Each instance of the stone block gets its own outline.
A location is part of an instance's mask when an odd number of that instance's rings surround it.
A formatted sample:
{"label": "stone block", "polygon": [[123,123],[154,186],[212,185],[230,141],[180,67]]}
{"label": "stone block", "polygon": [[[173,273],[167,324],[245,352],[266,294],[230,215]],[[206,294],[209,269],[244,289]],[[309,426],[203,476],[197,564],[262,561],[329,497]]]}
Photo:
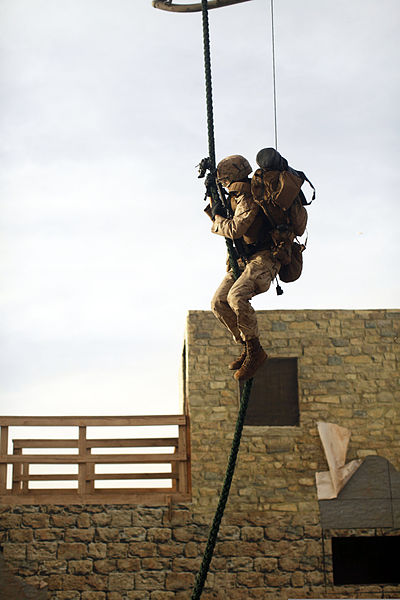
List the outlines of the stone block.
{"label": "stone block", "polygon": [[70,560],[68,566],[68,572],[73,575],[87,575],[92,572],[93,568],[93,560]]}
{"label": "stone block", "polygon": [[151,557],[157,555],[157,548],[156,544],[149,542],[129,542],[128,557]]}
{"label": "stone block", "polygon": [[111,573],[108,578],[108,591],[119,591],[132,590],[134,586],[134,579],[133,575],[126,573]]}
{"label": "stone block", "polygon": [[59,528],[64,528],[71,527],[75,526],[77,520],[77,516],[73,514],[53,514],[50,518],[50,523],[52,527]]}
{"label": "stone block", "polygon": [[264,538],[264,531],[262,527],[243,527],[241,530],[241,539],[245,541],[253,542],[254,541],[258,541]]}
{"label": "stone block", "polygon": [[[118,541],[119,539],[119,529],[117,528],[105,527],[100,527],[96,529],[96,539],[100,541],[105,542]],[[92,536],[91,540],[92,538],[93,540],[93,534]],[[81,530],[84,531],[86,530]]]}
{"label": "stone block", "polygon": [[191,573],[168,573],[166,577],[165,586],[166,590],[189,590],[193,587],[195,579],[195,575]]}
{"label": "stone block", "polygon": [[91,525],[91,519],[89,515],[85,513],[78,515],[76,523],[78,528],[89,528]]}
{"label": "stone block", "polygon": [[158,571],[148,571],[145,573],[138,573],[136,576],[136,589],[141,590],[148,590],[146,591],[155,590],[161,590],[165,588],[165,573]]}
{"label": "stone block", "polygon": [[57,542],[34,542],[27,546],[27,559],[32,561],[37,560],[42,561],[50,559],[55,559],[57,556],[57,549],[58,547]]}
{"label": "stone block", "polygon": [[0,529],[7,529],[16,528],[20,526],[22,522],[22,515],[9,513],[5,513],[0,515]]}
{"label": "stone block", "polygon": [[128,551],[129,547],[127,543],[109,543],[107,546],[107,557],[110,558],[126,558]]}
{"label": "stone block", "polygon": [[120,537],[122,539],[127,541],[140,540],[145,540],[147,531],[146,528],[142,527],[125,527],[122,531]]}
{"label": "stone block", "polygon": [[132,512],[129,510],[113,510],[111,514],[111,526],[119,528],[126,527],[130,527],[132,524]]}
{"label": "stone block", "polygon": [[87,551],[88,555],[90,558],[99,559],[105,558],[107,554],[107,545],[104,543],[90,543],[87,547]]}
{"label": "stone block", "polygon": [[147,540],[151,542],[162,543],[168,542],[171,538],[171,528],[149,528],[147,532]]}
{"label": "stone block", "polygon": [[[153,557],[151,558],[143,558],[141,561],[142,568],[146,571],[165,571],[169,570],[170,566],[170,558],[163,558]],[[131,559],[134,560],[139,560],[137,559]]]}
{"label": "stone block", "polygon": [[247,588],[255,588],[264,586],[264,575],[260,572],[253,573],[249,572],[239,572],[236,579],[237,585]]}
{"label": "stone block", "polygon": [[23,560],[26,558],[27,550],[27,545],[22,543],[8,543],[3,546],[3,553],[4,559],[8,561]]}
{"label": "stone block", "polygon": [[88,553],[88,549],[86,545],[82,543],[59,543],[57,550],[57,558],[66,560],[73,559],[81,559],[86,558]]}
{"label": "stone block", "polygon": [[93,541],[95,530],[94,528],[84,529],[72,528],[68,528],[65,532],[65,542],[74,542],[74,541],[87,543]]}
{"label": "stone block", "polygon": [[125,558],[121,559],[117,559],[117,570],[120,571],[125,572],[125,571],[133,573],[139,571],[140,569],[140,560],[137,558]]}
{"label": "stone block", "polygon": [[103,560],[99,559],[101,560],[95,560],[93,566],[95,572],[98,573],[102,574],[107,575],[117,570],[116,565],[117,564],[115,559],[113,560],[107,559]]}
{"label": "stone block", "polygon": [[62,540],[64,535],[64,530],[59,528],[60,529],[52,529],[46,528],[48,529],[38,529],[34,530],[35,538],[38,541],[43,541]]}
{"label": "stone block", "polygon": [[183,571],[196,572],[199,570],[202,560],[200,557],[194,559],[188,558],[174,558],[172,564],[172,571]]}
{"label": "stone block", "polygon": [[8,532],[10,542],[21,543],[29,543],[33,541],[33,530],[26,528],[22,528],[24,529],[10,529]]}
{"label": "stone block", "polygon": [[22,522],[24,526],[29,527],[34,529],[38,528],[41,529],[45,528],[49,528],[49,516],[44,513],[33,513],[31,514],[24,514],[22,518]]}

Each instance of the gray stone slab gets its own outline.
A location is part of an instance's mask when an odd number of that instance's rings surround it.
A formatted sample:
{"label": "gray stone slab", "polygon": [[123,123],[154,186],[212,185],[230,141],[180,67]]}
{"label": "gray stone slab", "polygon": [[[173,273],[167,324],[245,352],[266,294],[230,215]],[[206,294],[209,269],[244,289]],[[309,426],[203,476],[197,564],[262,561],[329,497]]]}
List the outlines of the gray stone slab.
{"label": "gray stone slab", "polygon": [[394,528],[396,528],[400,529],[400,499],[393,499],[392,503],[393,513],[393,518]]}
{"label": "gray stone slab", "polygon": [[391,494],[393,499],[400,499],[400,473],[395,469],[391,463],[389,463],[389,473],[391,490]]}
{"label": "gray stone slab", "polygon": [[345,529],[362,528],[387,527],[393,527],[392,507],[392,503],[390,499],[376,499],[355,499],[343,500],[339,499],[319,501],[321,520],[321,524],[324,529],[331,528],[341,528]]}
{"label": "gray stone slab", "polygon": [[389,472],[389,463],[385,458],[377,456],[367,456],[359,468],[351,478],[340,493],[338,497],[339,500],[348,500],[352,499],[356,500],[365,499],[391,499],[391,494]]}

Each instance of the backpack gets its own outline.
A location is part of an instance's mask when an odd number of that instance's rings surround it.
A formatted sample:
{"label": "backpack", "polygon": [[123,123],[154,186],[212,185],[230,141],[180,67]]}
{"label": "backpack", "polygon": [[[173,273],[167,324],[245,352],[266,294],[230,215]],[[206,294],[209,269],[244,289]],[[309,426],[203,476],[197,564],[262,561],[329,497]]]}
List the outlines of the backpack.
{"label": "backpack", "polygon": [[[262,209],[272,226],[270,234],[273,241],[273,253],[282,265],[279,274],[280,279],[285,282],[294,281],[300,277],[302,270],[302,253],[306,246],[295,240],[298,236],[302,236],[306,229],[308,216],[305,206],[309,205],[315,198],[315,188],[303,172],[288,168],[282,171],[257,169],[252,177],[251,186],[252,194],[255,201]],[[313,197],[309,203],[301,189],[305,179],[313,189]]]}

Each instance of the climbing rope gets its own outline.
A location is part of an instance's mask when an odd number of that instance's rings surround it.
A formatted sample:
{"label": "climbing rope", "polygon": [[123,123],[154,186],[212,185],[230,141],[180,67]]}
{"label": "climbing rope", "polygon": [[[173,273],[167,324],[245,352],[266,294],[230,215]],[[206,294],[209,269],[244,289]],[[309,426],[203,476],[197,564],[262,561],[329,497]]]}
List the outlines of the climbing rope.
{"label": "climbing rope", "polygon": [[[249,379],[244,385],[242,392],[240,406],[225,477],[214,518],[209,533],[208,539],[199,571],[196,578],[191,600],[199,600],[201,596],[210,566],[220,526],[229,494],[238,455],[243,427],[251,391],[253,379]],[[207,0],[202,0],[203,30],[205,77],[206,86],[207,118],[209,152],[211,173],[216,170],[215,159],[215,146],[213,113],[211,67],[209,31],[208,12]],[[232,240],[226,239],[230,263],[235,279],[239,277],[240,273],[234,253]]]}
{"label": "climbing rope", "polygon": [[196,578],[194,589],[190,600],[197,600],[200,598],[207,576],[218,534],[219,529],[229,495],[229,493],[233,477],[244,423],[253,380],[246,381],[242,393],[240,407],[230,454],[227,466],[225,478],[214,518],[211,526],[207,543],[204,553],[202,563]]}
{"label": "climbing rope", "polygon": [[[211,62],[210,43],[209,29],[208,8],[207,0],[202,0],[202,15],[203,37],[204,62],[205,76],[206,100],[207,122],[209,161],[209,167],[211,175],[216,176],[216,165],[215,142],[213,108],[212,87]],[[225,238],[229,259],[229,263],[236,280],[240,276],[240,272],[235,255],[233,240]],[[213,201],[217,201],[215,185],[211,188]]]}

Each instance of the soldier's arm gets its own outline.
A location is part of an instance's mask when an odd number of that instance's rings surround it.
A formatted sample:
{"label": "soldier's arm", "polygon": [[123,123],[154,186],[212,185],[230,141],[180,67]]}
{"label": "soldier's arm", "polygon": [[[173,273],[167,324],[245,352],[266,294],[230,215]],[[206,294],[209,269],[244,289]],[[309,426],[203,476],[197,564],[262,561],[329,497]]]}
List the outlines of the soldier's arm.
{"label": "soldier's arm", "polygon": [[212,226],[212,232],[230,239],[238,239],[244,235],[253,222],[258,212],[259,208],[255,203],[253,199],[241,194],[237,199],[237,206],[234,214],[232,218],[226,218],[216,215]]}

